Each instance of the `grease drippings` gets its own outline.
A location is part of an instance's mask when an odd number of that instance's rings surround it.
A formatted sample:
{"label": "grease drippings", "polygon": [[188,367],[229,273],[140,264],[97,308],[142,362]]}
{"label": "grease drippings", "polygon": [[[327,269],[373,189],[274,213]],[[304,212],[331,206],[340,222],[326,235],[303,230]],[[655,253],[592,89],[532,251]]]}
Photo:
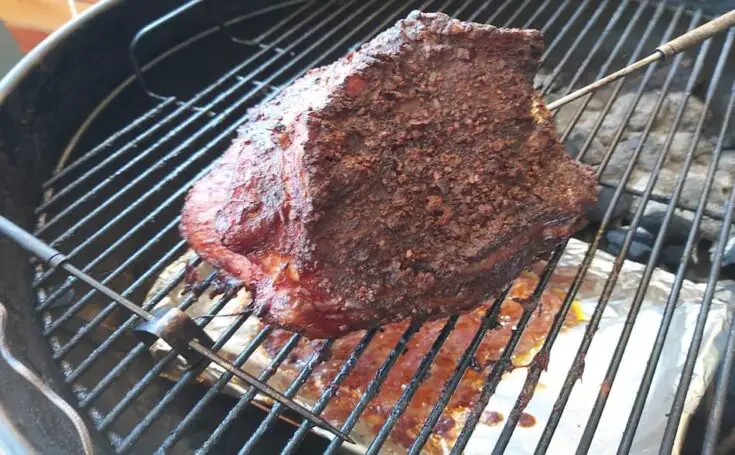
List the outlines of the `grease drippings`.
{"label": "grease drippings", "polygon": [[486,411],[481,415],[480,422],[488,426],[495,426],[501,423],[504,419],[504,414],[494,411]]}
{"label": "grease drippings", "polygon": [[518,422],[521,427],[528,428],[534,426],[536,422],[536,418],[532,415],[524,412],[521,415]]}

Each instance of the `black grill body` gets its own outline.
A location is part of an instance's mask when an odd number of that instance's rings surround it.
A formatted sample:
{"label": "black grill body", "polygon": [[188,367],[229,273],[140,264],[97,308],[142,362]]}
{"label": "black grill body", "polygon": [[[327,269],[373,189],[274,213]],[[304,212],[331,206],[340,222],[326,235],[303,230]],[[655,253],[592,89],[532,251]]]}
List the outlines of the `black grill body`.
{"label": "black grill body", "polygon": [[[186,249],[175,228],[186,187],[226,148],[245,110],[314,66],[329,63],[414,9],[442,10],[459,18],[544,29],[547,43],[544,68],[576,74],[576,87],[591,82],[602,68],[622,68],[634,54],[647,55],[667,33],[674,37],[705,19],[703,13],[670,6],[657,10],[658,2],[612,1],[582,3],[563,0],[350,1],[221,2],[216,0],[188,2],[105,1],[30,54],[0,88],[0,212],[70,256],[72,262],[135,302],[142,302],[158,273]],[[214,453],[233,453],[246,444],[257,453],[274,453],[285,448],[295,428],[270,416],[268,429],[261,427],[264,412],[219,395],[187,419],[208,389],[187,381],[171,382],[158,376],[163,367],[123,328],[129,315],[57,270],[37,270],[26,252],[0,238],[0,301],[11,310],[9,329],[14,349],[72,402],[84,410],[101,452],[153,453],[163,445],[172,453],[188,453],[204,446]],[[681,57],[706,68],[695,81],[688,70],[672,77],[671,86],[691,88],[691,95],[710,100],[714,131],[729,127],[732,82],[735,78],[735,62],[726,51],[732,43],[732,34],[715,37],[707,47],[694,50]],[[12,412],[22,421],[37,419],[43,431],[34,431],[27,436],[45,453],[54,453],[56,434],[73,453],[76,435],[39,400]],[[296,432],[301,441],[287,445],[289,450],[314,453],[339,447],[305,431],[304,425]],[[657,18],[625,28],[640,6],[641,17]],[[136,79],[130,57],[131,52],[144,73]],[[728,212],[703,214],[714,219],[727,219]],[[223,433],[212,446],[206,442],[214,431]],[[615,188],[620,182],[604,182]]]}

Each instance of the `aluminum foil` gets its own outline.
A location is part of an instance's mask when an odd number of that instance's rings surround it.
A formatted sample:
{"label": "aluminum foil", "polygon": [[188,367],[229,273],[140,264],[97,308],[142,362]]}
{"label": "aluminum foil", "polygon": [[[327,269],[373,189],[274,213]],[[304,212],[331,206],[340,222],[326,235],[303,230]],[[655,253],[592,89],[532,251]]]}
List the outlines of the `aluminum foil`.
{"label": "aluminum foil", "polygon": [[[623,328],[634,296],[639,287],[644,266],[631,261],[625,261],[587,355],[582,378],[576,383],[547,452],[551,454],[574,454]],[[658,331],[674,279],[671,273],[656,269],[646,292],[628,344],[589,452],[597,454],[615,453],[626,424]],[[611,272],[615,258],[608,253],[597,251],[577,296],[583,315],[582,323],[562,331],[553,346],[548,365],[525,411],[536,419],[534,425],[516,427],[505,453],[519,454],[533,453],[576,354],[589,320],[599,302],[602,290]],[[631,451],[635,454],[658,453],[666,422],[692,337],[706,286],[685,281],[680,292],[673,318]],[[675,446],[675,454],[680,452],[682,440],[690,419],[713,378],[725,344],[725,331],[733,310],[734,283],[720,282],[711,306]],[[518,397],[526,376],[526,368],[517,368],[504,375],[486,409],[507,416]],[[586,243],[571,239],[549,285],[567,289],[589,247]],[[224,332],[250,302],[247,290],[241,290],[207,326],[205,331],[215,339]],[[502,422],[498,425],[478,424],[465,450],[464,454],[485,454],[494,444],[503,428]],[[255,336],[259,328],[251,317],[223,347],[222,354],[233,359]],[[359,423],[351,433],[359,443],[348,448],[356,452],[363,452],[375,434]],[[150,296],[163,286],[167,278],[179,271],[193,255],[190,251],[166,269],[151,290]],[[259,348],[242,368],[253,374],[258,375],[271,359]],[[218,298],[204,295],[188,311],[193,318],[201,318]],[[206,383],[214,382],[223,371],[214,363],[199,378]],[[282,375],[277,372],[269,383],[284,390],[292,379],[292,375]],[[161,301],[159,305],[176,305],[183,294],[180,286]],[[223,392],[239,396],[246,387],[232,380]],[[173,380],[185,366],[181,360],[164,374]],[[152,346],[153,354],[164,354],[169,348],[164,342]],[[213,270],[204,263],[198,268],[201,277]],[[401,448],[389,443],[385,452],[402,452]],[[262,405],[270,402],[264,397],[256,397]],[[452,444],[447,440],[446,453]]]}

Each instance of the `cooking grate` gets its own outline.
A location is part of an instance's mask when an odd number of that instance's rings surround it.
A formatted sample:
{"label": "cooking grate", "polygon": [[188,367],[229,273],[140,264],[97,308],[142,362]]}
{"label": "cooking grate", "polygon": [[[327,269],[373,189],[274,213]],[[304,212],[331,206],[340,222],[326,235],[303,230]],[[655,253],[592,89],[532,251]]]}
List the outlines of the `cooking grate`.
{"label": "cooking grate", "polygon": [[[445,12],[458,18],[501,25],[538,28],[545,32],[547,45],[542,61],[550,73],[541,89],[545,95],[564,72],[572,75],[563,93],[649,53],[657,45],[704,22],[703,14],[644,1],[573,2],[569,0],[479,1],[334,0],[323,2],[289,1],[240,17],[238,24],[256,24],[263,15],[278,14],[283,18],[262,33],[234,38],[248,28],[219,24],[245,56],[236,66],[192,96],[174,96],[164,84],[154,87],[146,71],[137,77],[156,105],[126,124],[106,141],[85,153],[71,145],[54,176],[43,185],[48,195],[37,211],[40,225],[34,234],[65,253],[71,261],[125,297],[140,302],[156,276],[187,249],[177,234],[178,212],[187,189],[227,147],[247,107],[268,98],[313,66],[328,63],[415,9]],[[724,220],[697,325],[662,444],[662,453],[671,452],[731,226],[735,194],[731,192],[725,212],[720,213],[705,207],[728,131],[735,99],[724,70],[729,63],[735,30],[723,37],[714,38],[664,64],[651,65],[642,76],[617,82],[576,158],[582,160],[623,87],[636,93],[597,171],[601,176],[654,75],[665,74],[659,97],[642,133],[646,138],[670,88],[681,79],[687,85],[666,140],[658,152],[649,182],[643,190],[626,187],[644,143],[637,146],[621,178],[601,183],[615,189],[612,199],[543,346],[530,364],[526,385],[505,423],[494,453],[504,451],[546,364],[550,352],[620,198],[627,193],[642,199],[582,342],[536,450],[541,454],[547,449],[575,383],[580,379],[586,355],[649,199],[667,203],[667,211],[607,373],[578,448],[580,452],[588,451],[618,369],[676,207],[695,211],[694,226],[685,246],[685,259],[694,250],[703,217]],[[227,372],[193,405],[184,410],[184,418],[158,430],[167,410],[178,405],[197,372],[188,370],[175,382],[166,384],[165,395],[149,404],[140,418],[123,419],[160,380],[159,376],[176,358],[175,351],[153,362],[146,347],[128,335],[138,318],[123,313],[115,303],[55,269],[40,269],[35,281],[44,328],[67,380],[98,429],[108,435],[116,453],[139,451],[144,438],[163,452],[173,450],[201,420],[233,375]],[[706,120],[703,112],[671,196],[653,195],[654,186],[691,98],[704,80],[704,107],[723,112],[705,186],[696,208],[678,202]],[[629,450],[644,407],[688,265],[684,260],[676,273],[662,323],[620,445],[620,452]],[[487,331],[495,325],[506,290],[489,309],[481,326],[457,365],[409,452],[415,454],[423,449]],[[502,376],[511,366],[511,357],[534,310],[526,308],[499,361],[492,368],[452,451],[461,453]],[[369,453],[378,453],[401,414],[405,411],[436,355],[458,319],[450,316],[370,447]],[[363,396],[340,428],[349,433],[421,324],[410,324],[366,388]],[[202,442],[194,445],[203,453],[219,451],[224,437],[238,431],[234,423],[255,397],[255,391],[248,388]],[[368,331],[314,407],[313,413],[321,413],[377,332]],[[241,453],[251,453],[285,409],[277,402],[257,428],[242,441]],[[710,418],[705,446],[712,449],[717,440],[727,380],[726,369],[718,380],[715,411]],[[186,4],[142,31],[130,53],[144,45],[150,31],[210,2],[198,0]],[[293,397],[331,346],[329,341],[316,352],[284,394]],[[266,382],[297,345],[301,337],[293,334],[258,379]],[[192,288],[178,306],[185,311],[216,284],[212,274]],[[141,307],[150,311],[187,276],[183,268]],[[553,253],[533,295],[538,299],[563,253],[564,245]],[[301,423],[282,451],[294,454],[313,425],[305,421]],[[565,141],[592,99],[590,95],[570,107],[574,121],[559,134]],[[266,327],[232,363],[242,366],[272,330]],[[208,325],[234,295],[225,291],[197,324]],[[221,348],[250,316],[242,313],[215,342],[214,350]],[[124,394],[110,397],[110,390],[132,376]],[[337,452],[342,442],[334,438],[325,452]],[[105,366],[104,358],[122,352],[112,367]]]}

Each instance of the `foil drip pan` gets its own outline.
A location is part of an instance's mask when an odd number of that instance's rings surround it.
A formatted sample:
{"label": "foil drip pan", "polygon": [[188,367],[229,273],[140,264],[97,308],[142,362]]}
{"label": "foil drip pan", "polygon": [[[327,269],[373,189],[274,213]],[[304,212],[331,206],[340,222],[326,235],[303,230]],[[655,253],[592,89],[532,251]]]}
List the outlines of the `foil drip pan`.
{"label": "foil drip pan", "polygon": [[[507,448],[509,454],[533,453],[576,355],[587,325],[613,268],[615,257],[597,250],[574,302],[573,309],[579,320],[562,330],[551,349],[548,364],[524,412],[526,417],[515,430]],[[548,450],[552,454],[573,453],[583,432],[624,326],[645,266],[632,261],[625,261],[584,362],[581,378],[575,385]],[[674,282],[673,274],[657,268],[653,274],[632,331],[630,339],[591,446],[591,454],[615,453],[626,424],[658,331],[666,303]],[[673,318],[631,451],[636,454],[657,453],[691,340],[706,286],[685,281],[680,292]],[[726,332],[733,309],[735,286],[732,282],[720,281],[713,299],[675,447],[675,453],[680,453],[684,434],[691,418],[713,379],[725,345]],[[516,367],[505,373],[484,412],[501,418],[480,421],[463,453],[484,455],[493,446],[504,426],[503,416],[508,416],[518,398],[529,370],[514,359]],[[547,288],[567,290],[589,247],[587,243],[572,238],[568,244]],[[248,306],[250,299],[248,291],[242,288],[206,327],[206,332],[215,340]],[[252,315],[220,351],[225,357],[234,358],[244,350],[263,327]],[[440,436],[434,434],[427,448],[430,452],[449,453],[461,425],[461,416],[455,416],[459,429]],[[351,434],[359,444],[345,447],[362,454],[376,434],[367,423],[360,421]],[[150,296],[162,288],[167,278],[180,271],[195,255],[188,251],[162,273],[150,291]],[[242,367],[252,374],[259,375],[272,358],[261,345]],[[210,310],[216,297],[205,293],[186,311],[194,318],[201,318]],[[297,372],[279,368],[268,383],[283,390],[296,378]],[[224,371],[213,363],[198,378],[205,384],[213,384]],[[161,301],[159,305],[176,305],[185,294],[183,283]],[[165,373],[166,378],[175,379],[187,366],[180,357]],[[240,397],[248,388],[236,381],[230,381],[222,391]],[[382,449],[389,453],[403,453],[406,449],[390,438]],[[155,356],[162,356],[171,349],[161,341],[151,348]],[[308,406],[313,405],[317,397],[297,394],[295,399]],[[202,264],[197,267],[198,276],[205,276],[213,271],[210,265]],[[266,397],[256,396],[255,404],[266,407],[272,404]],[[319,429],[313,430],[325,436],[330,435]],[[400,359],[393,369],[401,369]]]}

